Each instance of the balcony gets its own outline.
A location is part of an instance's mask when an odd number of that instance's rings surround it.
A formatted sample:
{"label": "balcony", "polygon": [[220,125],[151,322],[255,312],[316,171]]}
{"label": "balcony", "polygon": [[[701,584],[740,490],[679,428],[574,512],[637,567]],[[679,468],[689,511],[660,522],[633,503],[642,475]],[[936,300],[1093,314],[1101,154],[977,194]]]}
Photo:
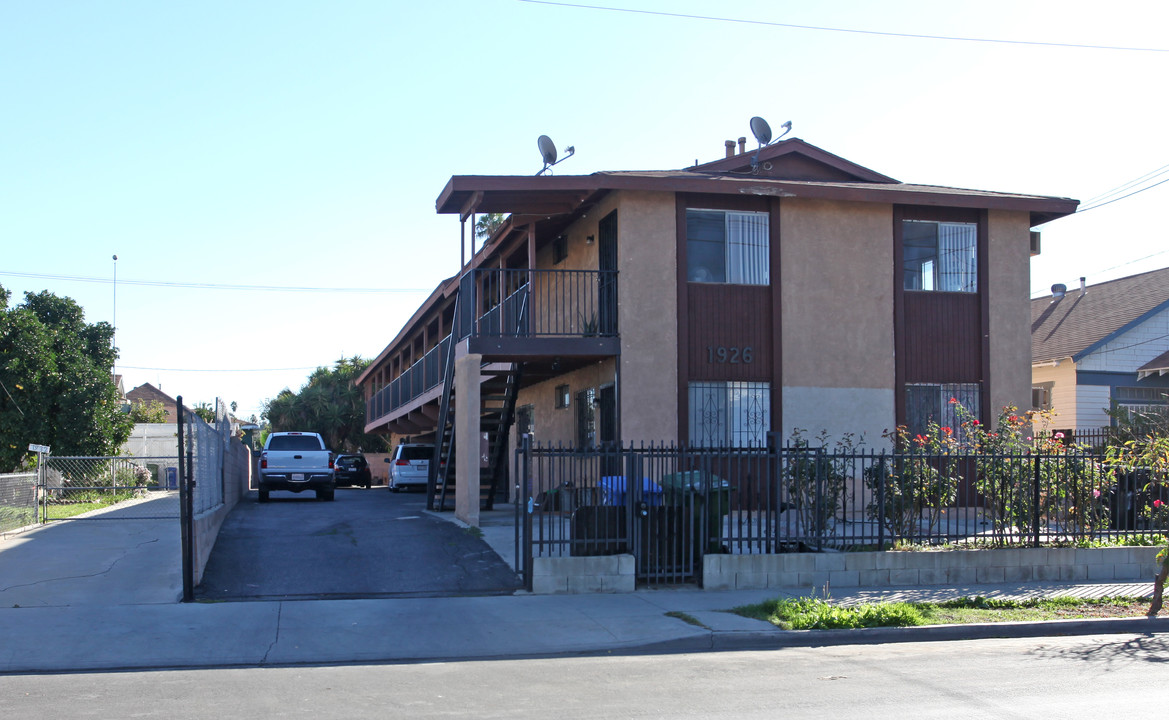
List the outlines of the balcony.
{"label": "balcony", "polygon": [[377,391],[367,403],[366,425],[422,407],[439,395],[445,374],[452,336],[467,343],[467,352],[484,355],[484,362],[529,362],[613,356],[619,353],[616,271],[569,270],[472,269],[461,278],[455,330],[391,382]]}

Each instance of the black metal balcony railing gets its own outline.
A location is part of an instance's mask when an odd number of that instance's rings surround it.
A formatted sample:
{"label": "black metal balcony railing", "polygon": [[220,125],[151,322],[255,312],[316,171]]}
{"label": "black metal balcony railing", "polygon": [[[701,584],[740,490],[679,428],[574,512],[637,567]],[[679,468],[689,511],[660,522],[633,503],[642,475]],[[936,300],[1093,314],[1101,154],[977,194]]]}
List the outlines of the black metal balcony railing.
{"label": "black metal balcony railing", "polygon": [[456,332],[449,335],[392,381],[377,391],[367,403],[367,423],[377,421],[442,384],[452,335],[460,340],[470,337],[546,338],[613,337],[618,336],[616,271],[571,270],[485,269],[480,268],[464,274],[460,281],[459,316],[456,320]]}
{"label": "black metal balcony railing", "polygon": [[616,271],[574,270],[478,269],[461,278],[460,292],[465,300],[461,319],[462,336],[513,337],[614,337],[618,335]]}

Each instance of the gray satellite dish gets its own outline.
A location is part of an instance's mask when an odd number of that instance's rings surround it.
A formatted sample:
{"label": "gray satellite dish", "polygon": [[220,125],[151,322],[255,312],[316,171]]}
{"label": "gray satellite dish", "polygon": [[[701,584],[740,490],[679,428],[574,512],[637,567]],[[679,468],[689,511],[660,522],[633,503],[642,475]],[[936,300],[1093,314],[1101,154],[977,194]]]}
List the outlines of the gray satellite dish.
{"label": "gray satellite dish", "polygon": [[769,144],[772,137],[772,132],[768,123],[761,117],[756,116],[751,118],[750,123],[750,127],[753,134],[761,146]]}
{"label": "gray satellite dish", "polygon": [[545,166],[550,166],[556,163],[558,155],[554,142],[546,135],[541,135],[538,139],[538,146]]}
{"label": "gray satellite dish", "polygon": [[543,160],[544,166],[536,175],[541,175],[548,171],[551,167],[571,157],[576,152],[573,146],[566,147],[566,155],[562,158],[558,158],[558,153],[554,143],[547,135],[541,135],[538,139],[538,146]]}

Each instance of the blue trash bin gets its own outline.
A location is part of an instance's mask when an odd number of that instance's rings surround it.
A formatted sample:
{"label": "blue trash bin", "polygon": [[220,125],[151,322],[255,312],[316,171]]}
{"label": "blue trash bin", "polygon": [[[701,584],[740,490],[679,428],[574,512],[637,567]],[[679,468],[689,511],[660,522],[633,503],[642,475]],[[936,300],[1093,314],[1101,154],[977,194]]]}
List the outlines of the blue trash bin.
{"label": "blue trash bin", "polygon": [[166,476],[165,487],[169,490],[178,490],[178,481],[177,468],[173,467],[166,467]]}
{"label": "blue trash bin", "polygon": [[[610,506],[623,506],[627,504],[627,484],[625,476],[607,476],[601,478],[598,484],[600,491],[600,504]],[[661,506],[663,502],[663,490],[659,484],[648,478],[642,478],[641,499],[649,506]]]}

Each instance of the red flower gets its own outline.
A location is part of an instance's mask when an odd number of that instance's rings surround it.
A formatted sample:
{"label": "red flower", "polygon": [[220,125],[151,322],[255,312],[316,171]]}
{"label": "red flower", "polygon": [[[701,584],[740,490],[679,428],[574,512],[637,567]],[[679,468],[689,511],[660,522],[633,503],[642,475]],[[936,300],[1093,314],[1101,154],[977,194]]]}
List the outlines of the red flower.
{"label": "red flower", "polygon": [[949,404],[957,404],[958,402],[956,398],[952,397],[949,401]]}
{"label": "red flower", "polygon": [[1165,504],[1159,499],[1155,499],[1153,503],[1153,507],[1156,508],[1160,508],[1160,507]]}
{"label": "red flower", "polygon": [[952,429],[949,427],[942,427],[941,429],[947,436],[952,435]]}

